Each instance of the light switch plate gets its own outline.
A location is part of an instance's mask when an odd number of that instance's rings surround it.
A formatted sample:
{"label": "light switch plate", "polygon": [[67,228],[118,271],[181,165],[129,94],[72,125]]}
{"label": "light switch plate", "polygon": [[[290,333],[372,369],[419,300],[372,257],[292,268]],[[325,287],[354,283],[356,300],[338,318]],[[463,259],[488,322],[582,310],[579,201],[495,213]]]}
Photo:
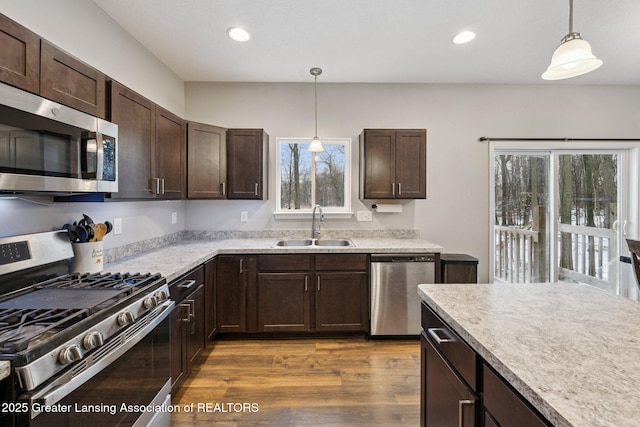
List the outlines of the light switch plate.
{"label": "light switch plate", "polygon": [[372,215],[371,211],[365,210],[358,210],[357,213],[357,221],[362,222],[368,222],[372,221]]}
{"label": "light switch plate", "polygon": [[240,220],[242,222],[248,222],[248,211],[241,211]]}
{"label": "light switch plate", "polygon": [[113,234],[116,235],[122,234],[122,218],[115,218],[113,222]]}
{"label": "light switch plate", "polygon": [[172,212],[171,217],[171,224],[177,224],[177,212]]}

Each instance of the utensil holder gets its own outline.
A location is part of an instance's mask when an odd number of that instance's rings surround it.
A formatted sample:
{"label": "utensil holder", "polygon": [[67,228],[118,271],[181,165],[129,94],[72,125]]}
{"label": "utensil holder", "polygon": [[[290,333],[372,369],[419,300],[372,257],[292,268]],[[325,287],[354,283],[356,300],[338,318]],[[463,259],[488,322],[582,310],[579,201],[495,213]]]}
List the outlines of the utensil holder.
{"label": "utensil holder", "polygon": [[71,273],[95,273],[103,271],[103,241],[98,241],[96,242],[72,243],[74,253],[74,257],[71,264]]}

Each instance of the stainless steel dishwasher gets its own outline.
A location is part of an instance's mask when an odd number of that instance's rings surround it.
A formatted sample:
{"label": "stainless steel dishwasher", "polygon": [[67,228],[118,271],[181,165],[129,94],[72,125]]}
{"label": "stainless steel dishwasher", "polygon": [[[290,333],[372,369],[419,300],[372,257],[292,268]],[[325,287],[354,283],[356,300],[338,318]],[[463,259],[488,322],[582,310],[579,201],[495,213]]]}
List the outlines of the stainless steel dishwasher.
{"label": "stainless steel dishwasher", "polygon": [[421,330],[420,319],[420,298],[417,292],[417,285],[427,283],[435,283],[435,254],[372,254],[371,259],[371,319],[370,332],[371,336],[386,336],[419,335]]}

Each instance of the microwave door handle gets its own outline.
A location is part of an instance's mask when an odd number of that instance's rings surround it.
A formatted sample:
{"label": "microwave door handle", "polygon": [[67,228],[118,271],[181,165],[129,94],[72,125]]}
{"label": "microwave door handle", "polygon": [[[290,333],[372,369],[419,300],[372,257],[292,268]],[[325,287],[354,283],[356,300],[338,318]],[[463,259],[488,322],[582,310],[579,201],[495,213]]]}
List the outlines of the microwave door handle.
{"label": "microwave door handle", "polygon": [[95,136],[97,149],[96,156],[96,178],[98,181],[102,181],[104,176],[104,139],[102,133],[96,132]]}

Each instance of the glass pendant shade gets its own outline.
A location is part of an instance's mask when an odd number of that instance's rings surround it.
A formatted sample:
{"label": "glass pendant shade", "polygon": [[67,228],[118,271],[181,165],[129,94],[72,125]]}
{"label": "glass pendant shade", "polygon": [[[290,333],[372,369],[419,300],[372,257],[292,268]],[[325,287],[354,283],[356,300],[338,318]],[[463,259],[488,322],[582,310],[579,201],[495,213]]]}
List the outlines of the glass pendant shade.
{"label": "glass pendant shade", "polygon": [[543,73],[542,78],[546,80],[556,80],[574,77],[587,73],[596,69],[602,65],[602,61],[596,58],[592,53],[590,44],[581,38],[579,33],[571,33],[564,38],[561,44],[553,53],[551,63],[545,72]]}
{"label": "glass pendant shade", "polygon": [[321,152],[325,151],[321,141],[316,135],[312,140],[309,147],[309,151],[312,152]]}

